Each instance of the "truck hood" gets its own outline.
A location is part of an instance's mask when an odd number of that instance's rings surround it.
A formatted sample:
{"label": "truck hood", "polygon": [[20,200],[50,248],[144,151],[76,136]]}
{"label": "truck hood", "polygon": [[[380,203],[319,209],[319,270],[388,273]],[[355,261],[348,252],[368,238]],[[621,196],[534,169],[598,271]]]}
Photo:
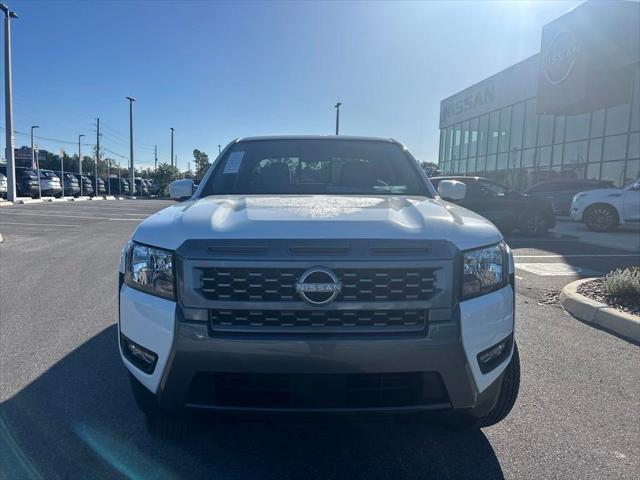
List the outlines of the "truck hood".
{"label": "truck hood", "polygon": [[446,201],[421,197],[393,196],[331,196],[323,195],[297,196],[291,195],[275,196],[253,195],[249,196],[215,196],[176,204],[154,214],[139,224],[132,237],[135,241],[167,249],[177,249],[184,241],[192,239],[318,239],[359,238],[382,239],[447,239],[463,250],[499,242],[503,238],[497,228],[483,217]]}

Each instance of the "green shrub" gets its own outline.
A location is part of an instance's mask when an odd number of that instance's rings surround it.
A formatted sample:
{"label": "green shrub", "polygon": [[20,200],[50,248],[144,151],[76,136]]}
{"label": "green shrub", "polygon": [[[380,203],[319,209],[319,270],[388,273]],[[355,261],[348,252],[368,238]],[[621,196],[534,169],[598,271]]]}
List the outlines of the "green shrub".
{"label": "green shrub", "polygon": [[624,269],[617,269],[607,274],[602,280],[605,292],[609,296],[619,298],[623,298],[636,301],[640,303],[640,266],[635,266]]}

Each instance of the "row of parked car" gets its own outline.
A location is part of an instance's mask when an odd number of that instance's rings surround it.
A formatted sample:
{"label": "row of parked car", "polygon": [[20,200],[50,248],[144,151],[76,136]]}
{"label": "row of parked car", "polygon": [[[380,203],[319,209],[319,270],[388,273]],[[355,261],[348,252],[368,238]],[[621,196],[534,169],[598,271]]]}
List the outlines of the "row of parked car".
{"label": "row of parked car", "polygon": [[493,222],[504,234],[516,230],[528,236],[540,236],[555,226],[556,215],[571,216],[574,220],[582,222],[590,229],[598,232],[611,231],[621,224],[640,222],[640,180],[636,180],[621,188],[615,188],[611,182],[573,179],[541,182],[520,193],[492,180],[480,177],[460,176],[442,176],[429,179],[437,190],[441,180],[455,180],[466,184],[466,192],[463,199],[455,202],[481,215]]}
{"label": "row of parked car", "polygon": [[[16,188],[18,197],[26,197],[37,198],[40,191],[42,196],[59,198],[63,195],[76,197],[83,196],[101,196],[109,194],[114,195],[131,195],[130,179],[120,178],[114,175],[103,177],[87,174],[82,175],[65,172],[46,170],[41,170],[38,178],[38,171],[30,168],[16,167]],[[159,189],[157,185],[153,180],[136,177],[134,195],[143,196],[149,196],[158,195]],[[7,198],[6,165],[0,165],[0,197]]]}

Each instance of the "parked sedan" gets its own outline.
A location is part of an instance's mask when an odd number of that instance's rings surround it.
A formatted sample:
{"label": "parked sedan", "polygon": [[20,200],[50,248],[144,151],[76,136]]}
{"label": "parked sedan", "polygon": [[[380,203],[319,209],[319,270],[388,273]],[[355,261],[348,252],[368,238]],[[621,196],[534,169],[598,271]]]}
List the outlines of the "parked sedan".
{"label": "parked sedan", "polygon": [[[16,167],[15,174],[16,195],[19,197],[25,197],[38,198],[38,180],[37,173],[31,169],[20,167]],[[7,173],[7,164],[0,164],[0,173],[6,177]]]}
{"label": "parked sedan", "polygon": [[135,194],[141,196],[148,196],[149,194],[149,189],[146,183],[140,177],[136,177],[135,180]]}
{"label": "parked sedan", "polygon": [[456,203],[483,216],[494,223],[504,234],[517,229],[522,233],[531,236],[538,236],[543,234],[549,229],[555,226],[555,215],[550,201],[531,198],[514,191],[492,180],[480,177],[448,176],[450,177],[435,177],[430,179],[436,190],[441,180],[456,180],[466,184],[467,190],[465,197]]}
{"label": "parked sedan", "polygon": [[91,181],[94,188],[95,194],[100,196],[102,195],[106,195],[107,193],[106,185],[103,179],[99,177],[96,178],[93,174],[88,176],[89,177]]}
{"label": "parked sedan", "polygon": [[578,193],[574,196],[571,206],[571,219],[585,223],[588,228],[597,232],[604,232],[613,230],[621,224],[640,224],[640,178],[621,188],[613,188],[593,190]]}
{"label": "parked sedan", "polygon": [[122,178],[118,182],[118,177],[109,177],[110,190],[112,195],[130,195],[129,185],[128,181]]}
{"label": "parked sedan", "polygon": [[52,196],[58,198],[62,197],[62,186],[59,178],[53,171],[48,171],[40,170],[40,180],[41,196]]}
{"label": "parked sedan", "polygon": [[608,188],[613,186],[612,182],[596,180],[589,180],[567,179],[565,180],[553,180],[542,182],[532,186],[524,192],[528,197],[539,199],[548,199],[552,204],[554,211],[557,215],[569,215],[571,202],[572,198],[579,192],[597,189]]}
{"label": "parked sedan", "polygon": [[91,179],[86,175],[81,175],[81,183],[82,195],[85,195],[92,196],[94,193],[93,183]]}

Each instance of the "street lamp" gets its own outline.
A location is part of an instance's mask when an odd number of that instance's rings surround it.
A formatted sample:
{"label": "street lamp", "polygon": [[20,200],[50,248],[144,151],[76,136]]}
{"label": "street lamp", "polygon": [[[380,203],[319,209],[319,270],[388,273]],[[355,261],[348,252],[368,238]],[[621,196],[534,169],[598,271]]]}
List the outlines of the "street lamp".
{"label": "street lamp", "polygon": [[220,156],[221,150],[221,146],[222,145],[218,144],[218,152]]}
{"label": "street lamp", "polygon": [[34,147],[34,136],[33,131],[40,127],[36,125],[31,126],[30,135],[31,145],[32,163],[31,168],[34,168],[34,165],[37,169],[39,198],[41,198],[40,174],[39,161],[38,159],[36,159]]}
{"label": "street lamp", "polygon": [[338,135],[339,133],[339,119],[340,107],[342,104],[341,102],[337,102],[334,108],[336,108],[336,120],[335,135]]}
{"label": "street lamp", "polygon": [[133,102],[135,102],[134,98],[128,96],[125,98],[129,100],[129,112],[130,134],[130,174],[132,189],[131,187],[130,194],[131,196],[135,196],[135,189],[134,166],[134,159],[133,136]]}
{"label": "street lamp", "polygon": [[83,188],[82,169],[82,165],[81,144],[81,138],[85,136],[86,135],[80,134],[78,136],[78,154],[79,166],[80,188],[80,197],[84,196],[83,195]]}
{"label": "street lamp", "polygon": [[14,132],[13,128],[12,87],[11,56],[11,44],[10,19],[19,17],[4,4],[0,2],[0,9],[5,13],[4,29],[5,91],[5,117],[6,139],[6,146],[5,155],[7,163],[7,200],[13,203],[16,199],[15,176]]}

